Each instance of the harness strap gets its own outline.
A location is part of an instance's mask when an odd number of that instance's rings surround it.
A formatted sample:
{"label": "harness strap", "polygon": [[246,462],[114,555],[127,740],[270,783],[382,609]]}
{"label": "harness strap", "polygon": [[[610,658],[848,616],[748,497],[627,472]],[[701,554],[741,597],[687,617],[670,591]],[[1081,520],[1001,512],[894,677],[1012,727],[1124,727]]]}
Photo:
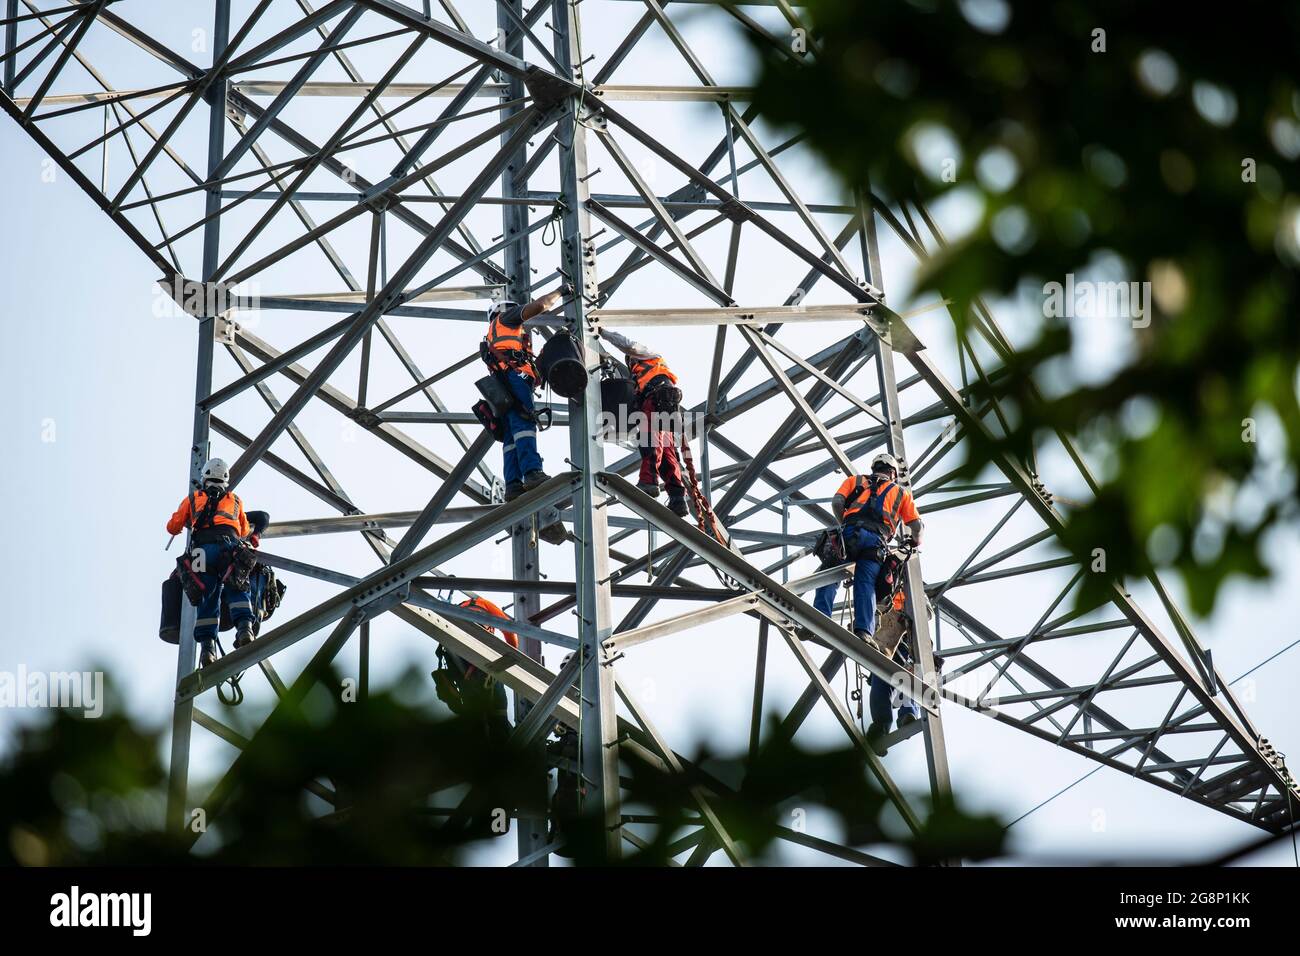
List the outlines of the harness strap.
{"label": "harness strap", "polygon": [[[866,501],[851,514],[845,514],[845,524],[856,524],[876,531],[881,534],[890,534],[896,526],[904,494],[902,486],[891,480],[881,477],[879,482],[875,481],[876,475],[871,475],[866,484],[870,486],[871,492]],[[880,517],[866,513],[873,499],[886,495],[891,487],[898,487],[898,493],[886,519],[882,501]],[[864,484],[859,477],[851,496],[845,499],[845,512],[860,497]]]}
{"label": "harness strap", "polygon": [[[213,527],[216,517],[223,517],[233,522],[237,522],[239,509],[241,505],[240,499],[232,492],[224,492],[218,495],[205,491],[205,502],[201,512],[197,510],[195,498],[195,489],[191,489],[188,495],[191,517],[191,526],[194,531],[208,530]],[[233,511],[225,511],[220,509],[221,502],[228,496],[233,499],[235,507]]]}

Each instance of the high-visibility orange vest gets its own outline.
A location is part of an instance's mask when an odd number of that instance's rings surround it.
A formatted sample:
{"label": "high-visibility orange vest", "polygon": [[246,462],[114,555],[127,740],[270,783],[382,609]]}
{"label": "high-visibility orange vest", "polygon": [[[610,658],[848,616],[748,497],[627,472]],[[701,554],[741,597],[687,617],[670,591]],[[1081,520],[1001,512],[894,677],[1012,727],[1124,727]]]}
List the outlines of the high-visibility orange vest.
{"label": "high-visibility orange vest", "polygon": [[[891,534],[897,522],[898,514],[904,499],[904,489],[893,481],[875,476],[856,476],[855,488],[850,496],[846,497],[843,515],[844,523],[860,523],[886,534]],[[856,522],[850,522],[850,517],[860,512],[867,508],[867,514],[861,515]]]}
{"label": "high-visibility orange vest", "polygon": [[[242,502],[239,497],[232,492],[225,492],[219,500],[210,522],[194,530],[205,530],[211,527],[225,526],[232,528],[238,537],[246,537],[251,530]],[[183,500],[167,524],[167,529],[170,534],[179,534],[186,526],[192,526],[196,518],[202,515],[208,499],[207,494],[201,490],[195,490]]]}
{"label": "high-visibility orange vest", "polygon": [[676,375],[669,368],[661,357],[651,358],[652,359],[636,360],[630,363],[630,371],[636,382],[638,390],[644,391],[653,380],[661,376],[666,377],[671,384],[676,384],[678,380]]}
{"label": "high-visibility orange vest", "polygon": [[537,380],[537,373],[533,361],[532,338],[531,332],[522,325],[513,328],[502,322],[505,312],[501,311],[490,319],[485,341],[497,361],[497,367],[503,370],[512,369]]}
{"label": "high-visibility orange vest", "polygon": [[[506,620],[511,619],[504,611],[494,603],[481,597],[475,597],[462,602],[459,606],[484,612]],[[518,649],[518,639],[514,633],[503,631],[503,638],[513,647]],[[483,625],[490,633],[495,633],[495,629],[487,625]]]}

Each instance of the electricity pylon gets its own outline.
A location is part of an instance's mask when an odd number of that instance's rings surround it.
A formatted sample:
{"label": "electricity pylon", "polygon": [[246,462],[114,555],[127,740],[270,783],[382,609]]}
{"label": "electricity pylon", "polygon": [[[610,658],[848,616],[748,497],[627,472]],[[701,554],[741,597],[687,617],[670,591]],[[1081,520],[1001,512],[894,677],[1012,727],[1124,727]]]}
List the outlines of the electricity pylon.
{"label": "electricity pylon", "polygon": [[[212,793],[195,802],[187,785],[194,724],[239,748],[248,742],[197,704],[220,683],[258,665],[275,691],[271,711],[303,698],[355,634],[364,686],[372,623],[395,620],[492,673],[515,693],[518,739],[538,747],[555,721],[580,730],[585,809],[604,820],[609,855],[641,839],[620,808],[619,755],[632,747],[680,773],[685,765],[621,675],[646,645],[683,635],[679,662],[722,634],[755,634],[757,656],[727,651],[712,680],[751,697],[750,749],[761,739],[764,708],[781,706],[785,734],[829,713],[857,747],[909,827],[919,819],[832,684],[844,670],[895,683],[923,705],[923,719],[889,736],[890,747],[921,737],[933,797],[950,789],[942,712],[959,705],[1268,831],[1289,827],[1297,791],[1279,756],[1254,727],[1158,580],[1149,581],[1164,621],[1143,611],[1119,580],[1102,611],[1072,611],[1072,594],[1090,572],[1059,545],[1064,509],[1047,485],[1062,482],[1076,500],[1096,489],[1083,455],[1067,435],[1036,464],[1005,455],[979,484],[956,475],[964,444],[1000,433],[1004,410],[980,395],[1012,348],[985,308],[962,338],[937,304],[905,317],[887,307],[879,226],[897,254],[926,259],[944,240],[925,209],[866,196],[832,197],[796,143],[764,129],[745,88],[715,82],[716,38],[726,25],[797,58],[781,35],[799,16],[787,5],[724,9],[646,0],[497,0],[463,16],[453,4],[388,0],[213,0],[195,23],[179,5],[4,0],[2,107],[149,259],[198,338],[190,481],[215,447],[237,451],[232,480],[256,482],[260,500],[311,501],[336,514],[271,524],[262,560],[325,595],[213,665],[196,672],[192,609],[182,626],[173,727],[169,825],[179,828],[194,805],[215,816],[240,775],[238,757]],[[469,414],[486,302],[528,299],[563,283],[578,293],[542,329],[566,326],[582,341],[592,374],[583,398],[551,405],[570,435],[566,470],[509,504],[485,455],[493,443]],[[936,543],[905,567],[915,669],[882,656],[807,602],[813,588],[845,578],[844,569],[816,570],[809,553],[836,483],[881,448],[899,457]],[[674,329],[674,343],[710,334],[711,359],[686,387],[705,492],[728,532],[721,542],[644,495],[625,480],[640,456],[601,437],[598,331]],[[700,776],[697,829],[680,847],[689,862],[744,855],[709,804],[727,784]],[[506,595],[521,643],[518,651],[482,627],[491,620],[448,599],[453,591]],[[518,820],[519,861],[543,865],[554,850],[545,818]],[[288,687],[271,667],[274,656],[321,633],[323,643]],[[858,863],[880,862],[860,850],[791,829],[786,839]],[[798,671],[804,689],[792,702],[771,700],[769,671]],[[356,444],[326,465],[327,416],[335,416]],[[480,573],[502,535],[510,540],[510,575]],[[291,548],[330,534],[364,544],[346,553]],[[567,543],[543,549],[535,529],[559,518]],[[354,498],[339,477],[349,471],[383,479]],[[573,653],[565,667],[546,666],[543,651]]]}

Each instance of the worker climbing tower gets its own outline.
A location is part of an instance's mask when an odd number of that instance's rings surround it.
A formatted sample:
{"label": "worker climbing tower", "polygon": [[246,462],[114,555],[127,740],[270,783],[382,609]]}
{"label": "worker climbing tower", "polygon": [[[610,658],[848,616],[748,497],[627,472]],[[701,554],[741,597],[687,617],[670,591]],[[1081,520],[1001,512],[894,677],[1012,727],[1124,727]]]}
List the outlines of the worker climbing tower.
{"label": "worker climbing tower", "polygon": [[[1157,602],[1148,610],[1117,580],[1103,610],[1075,612],[1073,597],[1088,573],[1059,543],[1065,509],[1096,491],[1085,457],[1067,434],[1034,463],[1005,455],[976,483],[957,472],[967,443],[1001,432],[1004,409],[979,395],[1012,353],[993,315],[982,308],[964,336],[938,301],[901,315],[886,305],[886,270],[925,261],[945,240],[924,206],[840,194],[796,141],[762,123],[744,86],[725,84],[750,41],[796,56],[787,39],[800,20],[789,4],[723,6],[631,0],[236,0],[138,5],[99,0],[3,0],[3,110],[152,262],[175,322],[192,323],[198,339],[189,478],[217,451],[233,461],[232,482],[273,515],[262,556],[291,586],[289,603],[254,643],[197,672],[191,608],[181,628],[172,737],[169,825],[179,828],[196,805],[215,817],[239,776],[243,738],[215,715],[214,688],[235,675],[260,669],[268,681],[244,706],[267,714],[303,698],[350,644],[363,688],[382,633],[421,634],[494,676],[514,693],[516,735],[536,747],[556,722],[578,729],[587,810],[603,818],[609,856],[643,838],[620,804],[620,757],[632,747],[680,773],[686,765],[655,706],[707,686],[713,733],[756,743],[772,709],[788,734],[838,726],[860,750],[908,827],[918,817],[889,771],[896,754],[923,751],[932,797],[951,789],[943,718],[961,707],[1267,831],[1289,827],[1298,792],[1280,757],[1256,729],[1159,580],[1133,583]],[[810,605],[816,586],[844,577],[810,557],[835,487],[882,449],[896,455],[930,529],[925,553],[905,565],[916,674],[872,649]],[[548,399],[557,431],[543,438],[550,480],[505,503],[490,440],[470,412],[488,303],[529,300],[564,284],[576,293],[539,330],[571,329],[593,372],[577,400]],[[598,331],[630,328],[673,347],[702,491],[727,533],[710,535],[634,488],[637,453],[602,436]],[[894,732],[881,761],[835,684],[845,672],[897,682],[922,703],[922,720]],[[702,777],[683,859],[744,858],[710,804],[728,784]],[[189,754],[213,737],[237,753],[213,793],[192,793]],[[455,596],[482,593],[509,607],[521,645],[516,652]],[[518,860],[541,865],[555,849],[544,818],[518,820]],[[821,835],[786,831],[800,846],[869,865],[877,858]],[[301,668],[286,685],[273,666],[279,658]],[[559,521],[562,544],[537,534]]]}

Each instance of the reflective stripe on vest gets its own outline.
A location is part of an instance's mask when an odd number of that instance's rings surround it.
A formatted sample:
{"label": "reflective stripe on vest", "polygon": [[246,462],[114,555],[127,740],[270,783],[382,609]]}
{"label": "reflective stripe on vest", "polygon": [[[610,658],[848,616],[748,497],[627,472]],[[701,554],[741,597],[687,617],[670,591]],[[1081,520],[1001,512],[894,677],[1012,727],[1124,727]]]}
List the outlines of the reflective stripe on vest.
{"label": "reflective stripe on vest", "polygon": [[661,357],[650,359],[632,361],[630,368],[638,389],[643,390],[654,379],[660,376],[666,376],[674,385],[678,380],[676,376],[668,367]]}

